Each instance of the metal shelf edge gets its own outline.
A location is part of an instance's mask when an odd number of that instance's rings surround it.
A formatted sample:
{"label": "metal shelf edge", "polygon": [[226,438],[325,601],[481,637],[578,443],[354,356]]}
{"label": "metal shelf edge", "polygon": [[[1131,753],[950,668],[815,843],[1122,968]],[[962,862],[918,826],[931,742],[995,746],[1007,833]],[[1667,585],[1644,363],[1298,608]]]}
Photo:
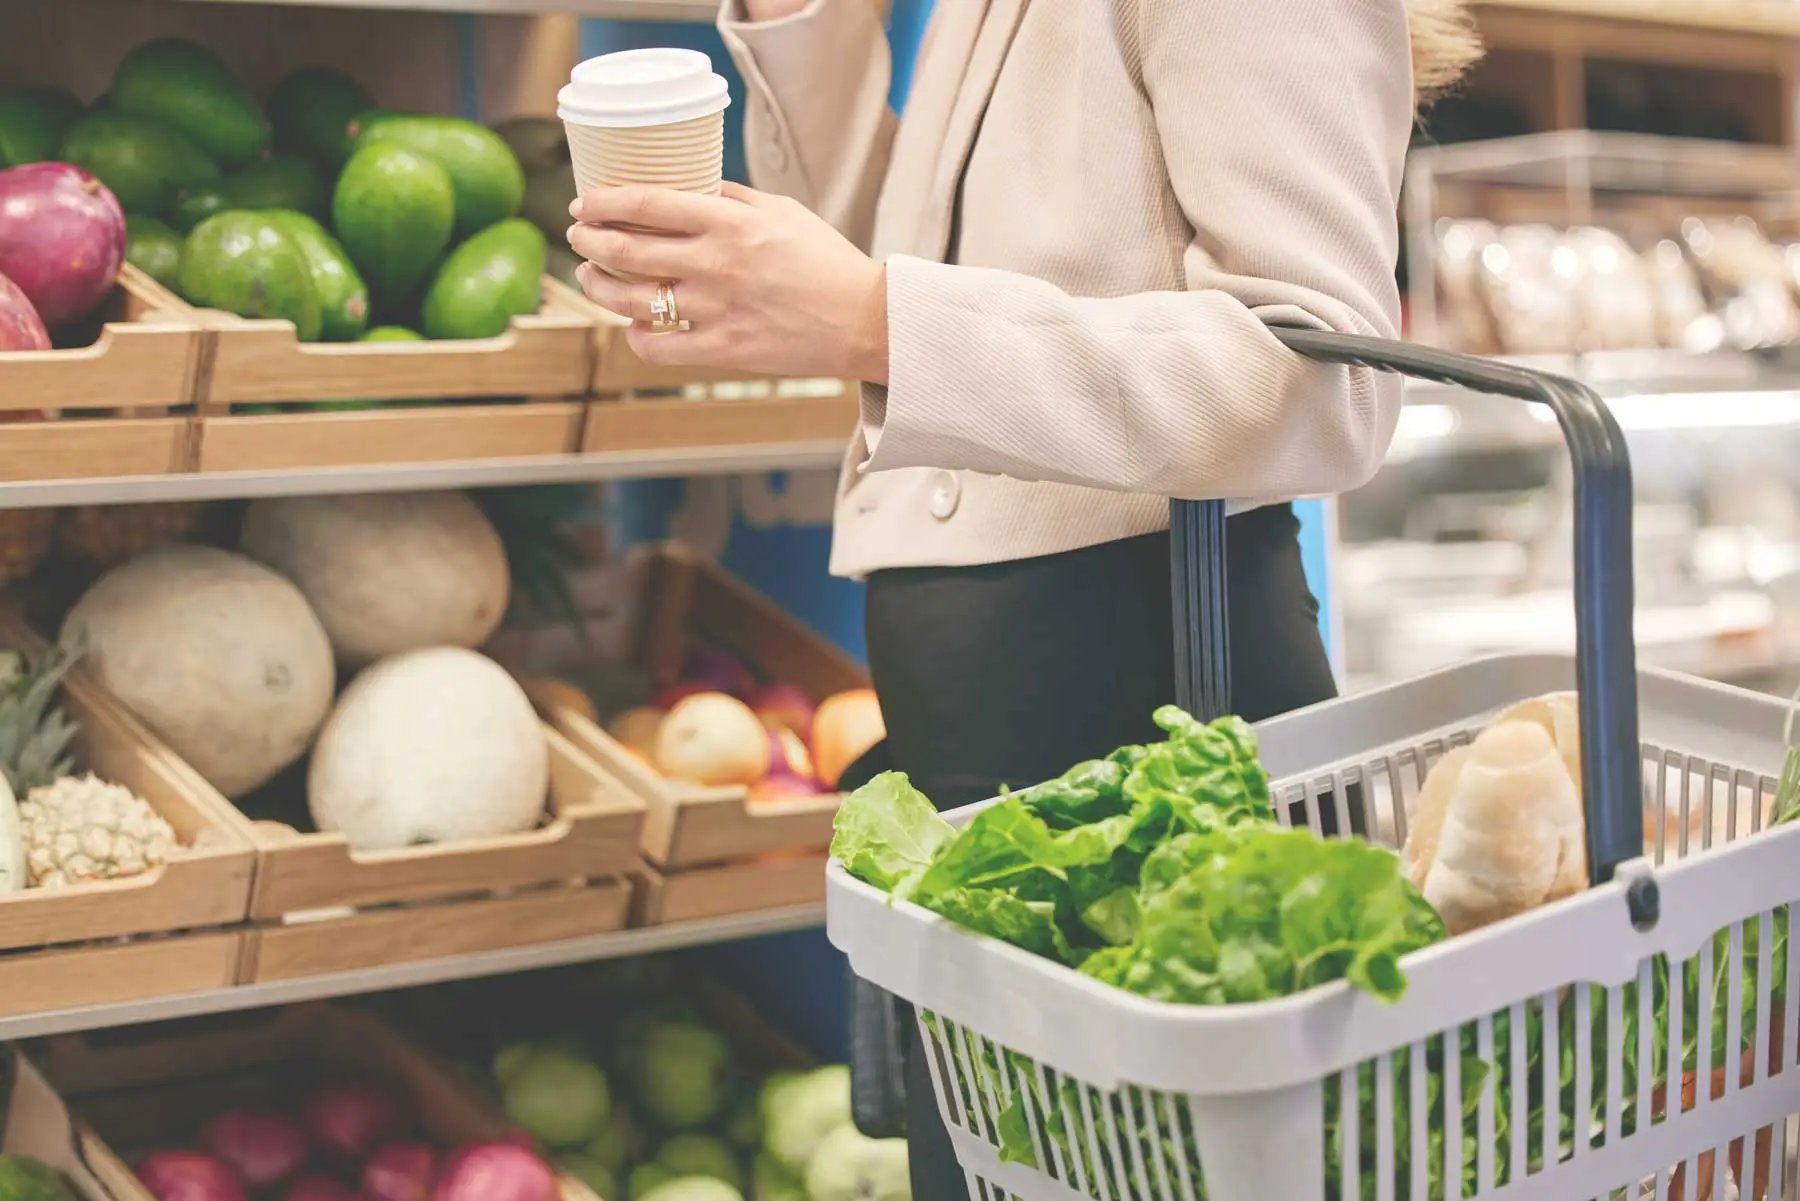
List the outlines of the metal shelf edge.
{"label": "metal shelf edge", "polygon": [[198,1016],[611,959],[741,940],[820,927],[824,919],[823,905],[806,905],[516,947],[457,957],[398,964],[318,976],[208,990],[201,992],[0,1018],[0,1041]]}

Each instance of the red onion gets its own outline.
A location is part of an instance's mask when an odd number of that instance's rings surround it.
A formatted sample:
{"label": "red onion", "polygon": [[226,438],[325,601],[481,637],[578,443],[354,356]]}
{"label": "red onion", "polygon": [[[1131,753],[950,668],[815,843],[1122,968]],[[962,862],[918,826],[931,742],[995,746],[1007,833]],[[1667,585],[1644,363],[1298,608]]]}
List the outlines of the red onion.
{"label": "red onion", "polygon": [[364,1165],[361,1176],[362,1195],[369,1201],[426,1201],[430,1196],[438,1159],[432,1148],[416,1141],[390,1144],[376,1151]]}
{"label": "red onion", "polygon": [[202,1149],[232,1166],[250,1189],[259,1191],[273,1187],[303,1169],[310,1156],[310,1143],[304,1130],[290,1118],[266,1110],[240,1109],[220,1113],[202,1129],[200,1140]]}
{"label": "red onion", "polygon": [[742,699],[748,697],[755,687],[755,680],[742,661],[729,652],[712,646],[696,646],[688,651],[680,673],[683,679],[703,683],[711,689]]}
{"label": "red onion", "polygon": [[766,724],[783,726],[791,730],[804,741],[810,738],[814,705],[811,699],[802,689],[790,684],[772,684],[759,689],[750,699],[751,707]]}
{"label": "red onion", "polygon": [[364,1201],[357,1191],[331,1176],[315,1172],[298,1177],[281,1195],[282,1201]]}
{"label": "red onion", "polygon": [[124,256],[126,237],[125,216],[117,198],[94,175],[67,163],[39,162],[0,171],[0,268],[30,299],[46,326],[53,328],[86,315],[97,306],[113,286]]}
{"label": "red onion", "polygon": [[495,1142],[465,1147],[454,1153],[445,1163],[430,1201],[559,1201],[556,1175],[538,1155],[509,1143]]}
{"label": "red onion", "polygon": [[246,1201],[247,1191],[235,1170],[224,1161],[201,1153],[181,1151],[158,1151],[143,1157],[134,1167],[135,1174],[157,1201]]}
{"label": "red onion", "polygon": [[406,1124],[402,1104],[392,1091],[380,1085],[362,1081],[341,1081],[317,1087],[301,1105],[301,1120],[318,1145],[335,1156],[352,1161],[362,1161],[378,1146],[400,1134]]}

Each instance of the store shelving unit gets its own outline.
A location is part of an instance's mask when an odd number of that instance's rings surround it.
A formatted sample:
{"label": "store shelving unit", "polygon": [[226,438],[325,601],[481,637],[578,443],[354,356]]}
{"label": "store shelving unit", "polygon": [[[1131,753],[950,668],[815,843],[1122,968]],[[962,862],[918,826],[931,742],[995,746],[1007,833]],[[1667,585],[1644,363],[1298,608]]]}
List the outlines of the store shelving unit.
{"label": "store shelving unit", "polygon": [[[587,18],[660,21],[703,22],[712,20],[719,10],[716,0],[256,0],[256,2],[307,7],[462,13],[489,15],[534,15],[558,13]],[[197,3],[240,3],[246,0],[190,0]]]}

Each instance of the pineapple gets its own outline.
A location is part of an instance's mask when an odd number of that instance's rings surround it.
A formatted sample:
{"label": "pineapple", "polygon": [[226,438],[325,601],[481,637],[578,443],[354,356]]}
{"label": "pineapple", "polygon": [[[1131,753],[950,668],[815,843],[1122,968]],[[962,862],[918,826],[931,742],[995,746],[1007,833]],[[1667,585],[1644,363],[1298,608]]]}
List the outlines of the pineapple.
{"label": "pineapple", "polygon": [[0,652],[0,771],[16,796],[23,799],[31,790],[49,785],[73,771],[73,759],[68,751],[77,729],[62,707],[54,703],[62,679],[79,655],[67,647],[58,647],[37,663],[18,651]]}
{"label": "pineapple", "polygon": [[52,533],[56,519],[54,511],[46,509],[21,509],[17,510],[0,510],[0,586],[28,577],[46,556],[52,544]]}
{"label": "pineapple", "polygon": [[79,506],[64,511],[57,521],[56,542],[63,554],[100,568],[112,566],[162,545],[182,540],[192,533],[202,512],[200,504],[178,502],[99,506]]}
{"label": "pineapple", "polygon": [[174,829],[143,800],[126,788],[89,775],[62,777],[52,784],[34,789],[18,807],[28,886],[53,887],[140,874],[166,861],[177,845]]}

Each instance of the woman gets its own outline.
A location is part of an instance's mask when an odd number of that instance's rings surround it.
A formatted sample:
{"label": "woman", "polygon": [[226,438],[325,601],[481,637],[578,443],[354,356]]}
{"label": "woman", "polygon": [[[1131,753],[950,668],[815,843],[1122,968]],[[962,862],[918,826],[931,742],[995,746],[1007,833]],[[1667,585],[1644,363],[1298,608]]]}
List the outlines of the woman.
{"label": "woman", "polygon": [[[1393,337],[1398,325],[1396,204],[1417,95],[1453,80],[1476,50],[1453,0],[1280,0],[937,0],[903,122],[888,110],[889,53],[876,0],[726,0],[720,28],[748,83],[747,154],[758,191],[729,185],[722,199],[619,188],[579,200],[570,244],[598,266],[672,282],[685,332],[654,333],[658,285],[628,284],[584,266],[587,294],[637,321],[631,344],[648,361],[864,380],[861,426],[845,467],[835,522],[833,571],[867,578],[869,659],[890,732],[887,757],[946,808],[1054,775],[1076,760],[1154,736],[1149,713],[1172,696],[1168,497],[1226,497],[1233,708],[1253,720],[1331,697],[1334,689],[1301,567],[1292,497],[1352,489],[1379,467],[1397,417],[1398,382],[1366,370],[1303,362],[1274,340],[1270,323]],[[964,1195],[920,1073],[911,1082],[916,1198],[943,1201]]]}

